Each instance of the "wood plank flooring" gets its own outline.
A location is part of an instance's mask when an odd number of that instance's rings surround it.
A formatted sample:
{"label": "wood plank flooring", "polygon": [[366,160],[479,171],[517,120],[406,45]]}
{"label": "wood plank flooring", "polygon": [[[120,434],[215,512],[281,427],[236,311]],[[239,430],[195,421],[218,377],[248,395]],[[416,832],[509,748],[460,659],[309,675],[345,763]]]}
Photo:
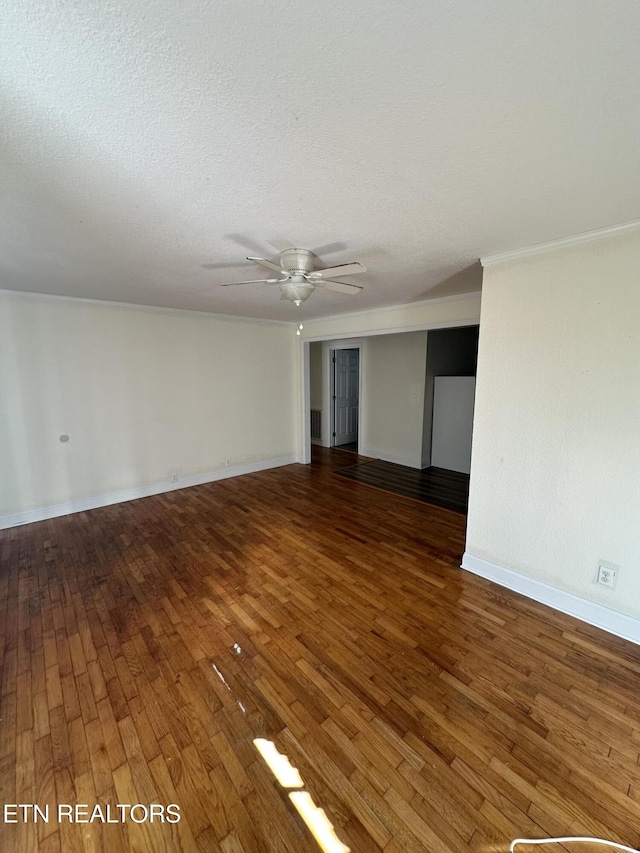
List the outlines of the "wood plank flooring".
{"label": "wood plank flooring", "polygon": [[[458,567],[464,539],[464,517],[390,495],[332,475],[338,454],[316,447],[313,465],[276,469],[0,532],[0,803],[76,804],[178,804],[181,822],[67,823],[0,823],[0,851],[139,851],[316,851],[320,849],[288,795],[302,788],[325,813],[341,843],[356,853],[507,851],[511,837],[582,834],[608,837],[635,847],[640,842],[640,649],[462,572]],[[253,742],[257,737],[270,741],[300,774],[303,788],[281,786]]]}
{"label": "wood plank flooring", "polygon": [[432,466],[424,469],[416,469],[380,460],[366,460],[362,457],[356,457],[362,461],[336,471],[336,474],[390,492],[465,514],[468,508],[469,484],[469,475]]}
{"label": "wood plank flooring", "polygon": [[353,453],[358,453],[358,441],[354,441],[349,443],[340,445],[335,448],[337,450],[347,451]]}

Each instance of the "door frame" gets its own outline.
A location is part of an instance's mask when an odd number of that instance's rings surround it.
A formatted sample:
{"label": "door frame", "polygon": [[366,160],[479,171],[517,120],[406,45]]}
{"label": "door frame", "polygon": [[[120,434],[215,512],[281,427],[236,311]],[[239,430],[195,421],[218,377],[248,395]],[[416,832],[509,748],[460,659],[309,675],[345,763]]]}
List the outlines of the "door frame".
{"label": "door frame", "polygon": [[328,346],[329,370],[329,381],[328,385],[329,401],[329,447],[335,447],[335,364],[336,353],[341,350],[358,350],[358,451],[359,453],[361,442],[361,412],[362,390],[362,344],[359,342],[351,344],[332,346]]}

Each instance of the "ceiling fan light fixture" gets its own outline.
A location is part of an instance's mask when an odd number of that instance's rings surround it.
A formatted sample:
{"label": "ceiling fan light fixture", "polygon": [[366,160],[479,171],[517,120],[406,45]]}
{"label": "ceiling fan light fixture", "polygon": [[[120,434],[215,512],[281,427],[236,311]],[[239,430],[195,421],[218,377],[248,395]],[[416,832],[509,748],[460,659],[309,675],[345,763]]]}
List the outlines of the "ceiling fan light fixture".
{"label": "ceiling fan light fixture", "polygon": [[281,291],[285,298],[298,305],[305,301],[311,296],[315,289],[314,285],[303,280],[300,282],[290,280],[279,285]]}

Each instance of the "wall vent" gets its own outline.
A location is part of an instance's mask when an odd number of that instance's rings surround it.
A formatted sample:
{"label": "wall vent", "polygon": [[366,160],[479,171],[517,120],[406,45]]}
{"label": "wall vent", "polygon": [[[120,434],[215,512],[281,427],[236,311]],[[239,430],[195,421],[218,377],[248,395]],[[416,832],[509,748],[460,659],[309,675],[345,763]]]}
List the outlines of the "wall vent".
{"label": "wall vent", "polygon": [[321,410],[311,409],[311,438],[317,440],[322,440],[322,414]]}

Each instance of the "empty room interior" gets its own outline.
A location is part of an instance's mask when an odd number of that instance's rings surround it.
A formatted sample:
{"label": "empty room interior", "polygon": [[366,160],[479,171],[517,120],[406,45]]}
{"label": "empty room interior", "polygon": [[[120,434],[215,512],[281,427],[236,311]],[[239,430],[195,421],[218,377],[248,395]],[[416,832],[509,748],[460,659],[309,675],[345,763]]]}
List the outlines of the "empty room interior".
{"label": "empty room interior", "polygon": [[640,193],[640,4],[628,0],[354,3],[133,0],[9,1],[1,25],[0,362],[0,852],[219,853],[487,853],[635,851],[640,847]]}

